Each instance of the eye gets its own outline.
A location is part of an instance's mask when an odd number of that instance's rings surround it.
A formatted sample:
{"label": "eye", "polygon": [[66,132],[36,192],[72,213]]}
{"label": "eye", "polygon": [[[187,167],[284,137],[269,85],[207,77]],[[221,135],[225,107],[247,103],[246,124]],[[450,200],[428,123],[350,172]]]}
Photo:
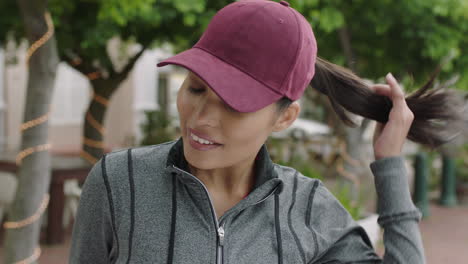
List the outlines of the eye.
{"label": "eye", "polygon": [[201,88],[189,87],[189,89],[190,93],[198,95],[203,93],[207,90],[205,88]]}

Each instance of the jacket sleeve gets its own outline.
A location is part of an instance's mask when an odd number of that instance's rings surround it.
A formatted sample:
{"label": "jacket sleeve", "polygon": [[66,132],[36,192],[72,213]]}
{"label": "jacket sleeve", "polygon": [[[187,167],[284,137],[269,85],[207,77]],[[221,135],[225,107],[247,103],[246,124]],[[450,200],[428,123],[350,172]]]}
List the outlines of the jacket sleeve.
{"label": "jacket sleeve", "polygon": [[377,211],[379,215],[379,224],[384,228],[384,237],[385,253],[383,263],[412,263],[416,264],[425,263],[424,251],[418,223],[421,219],[421,214],[412,201],[408,184],[404,161],[403,157],[391,157],[376,161],[371,164],[371,169],[374,175],[378,199],[377,207]]}
{"label": "jacket sleeve", "polygon": [[[385,254],[382,260],[376,256],[367,236],[360,227],[356,227],[356,223],[351,220],[334,227],[329,227],[337,233],[330,239],[331,245],[324,253],[316,263],[405,263],[418,264],[425,263],[424,252],[418,224],[421,218],[421,214],[412,202],[409,190],[403,158],[399,157],[392,157],[379,160],[372,163],[371,168],[375,178],[375,184],[378,198],[377,205],[377,211],[379,215],[378,223],[384,230],[384,238]],[[348,215],[344,214],[340,217],[347,219]],[[337,207],[334,205],[328,204],[329,208]]]}
{"label": "jacket sleeve", "polygon": [[111,217],[109,205],[108,193],[103,179],[102,166],[102,159],[96,163],[89,173],[83,186],[77,213],[73,228],[71,245],[69,259],[69,263],[73,264],[90,263],[111,263],[109,257],[112,247],[113,237]]}

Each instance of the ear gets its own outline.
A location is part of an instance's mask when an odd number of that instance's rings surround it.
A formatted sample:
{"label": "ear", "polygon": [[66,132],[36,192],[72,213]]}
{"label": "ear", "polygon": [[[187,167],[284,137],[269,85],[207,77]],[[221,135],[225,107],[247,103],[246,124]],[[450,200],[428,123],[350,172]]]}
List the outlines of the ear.
{"label": "ear", "polygon": [[279,118],[276,121],[273,127],[273,132],[278,132],[283,130],[287,128],[296,120],[299,115],[300,111],[300,107],[299,102],[295,101],[285,110],[281,113]]}

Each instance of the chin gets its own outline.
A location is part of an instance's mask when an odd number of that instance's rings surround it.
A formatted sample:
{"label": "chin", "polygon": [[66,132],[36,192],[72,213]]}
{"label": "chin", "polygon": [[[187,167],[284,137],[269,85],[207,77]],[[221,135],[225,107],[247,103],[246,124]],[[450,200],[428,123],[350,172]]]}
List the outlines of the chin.
{"label": "chin", "polygon": [[184,156],[187,162],[192,166],[198,169],[206,170],[218,168],[220,166],[216,166],[217,162],[213,159],[208,157],[208,155],[197,155],[194,150],[187,150],[184,146]]}

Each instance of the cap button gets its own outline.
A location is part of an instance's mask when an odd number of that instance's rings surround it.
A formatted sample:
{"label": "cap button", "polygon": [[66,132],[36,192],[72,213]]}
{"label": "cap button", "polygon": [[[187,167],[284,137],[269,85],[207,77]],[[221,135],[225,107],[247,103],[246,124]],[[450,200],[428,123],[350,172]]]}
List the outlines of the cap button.
{"label": "cap button", "polygon": [[283,5],[284,6],[290,7],[289,6],[291,5],[286,1],[280,1],[279,3]]}

